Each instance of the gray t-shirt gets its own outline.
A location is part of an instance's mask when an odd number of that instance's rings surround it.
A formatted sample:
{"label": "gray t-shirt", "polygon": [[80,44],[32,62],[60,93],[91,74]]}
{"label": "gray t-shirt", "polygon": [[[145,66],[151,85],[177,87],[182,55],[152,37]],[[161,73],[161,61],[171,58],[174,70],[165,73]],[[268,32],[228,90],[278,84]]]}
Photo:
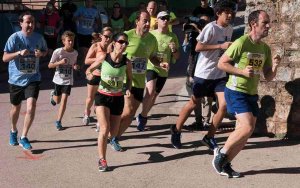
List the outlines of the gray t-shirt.
{"label": "gray t-shirt", "polygon": [[73,52],[68,52],[66,51],[62,48],[57,48],[53,53],[51,58],[50,63],[53,63],[61,60],[64,58],[68,59],[67,60],[67,63],[62,65],[59,65],[56,69],[53,79],[53,81],[55,84],[62,85],[73,85],[73,66],[77,61],[78,52],[75,50],[71,51]]}
{"label": "gray t-shirt", "polygon": [[[205,79],[211,79],[213,80],[221,78],[226,77],[226,73],[223,71],[217,68],[217,64],[220,57],[221,57],[225,50],[218,49],[216,50],[201,51],[198,56],[195,72],[194,76]],[[197,38],[197,41],[203,44],[211,44],[209,45],[221,44],[228,41],[231,41],[232,33],[233,33],[233,29],[231,26],[223,27],[216,24],[216,20],[206,25],[202,31]]]}

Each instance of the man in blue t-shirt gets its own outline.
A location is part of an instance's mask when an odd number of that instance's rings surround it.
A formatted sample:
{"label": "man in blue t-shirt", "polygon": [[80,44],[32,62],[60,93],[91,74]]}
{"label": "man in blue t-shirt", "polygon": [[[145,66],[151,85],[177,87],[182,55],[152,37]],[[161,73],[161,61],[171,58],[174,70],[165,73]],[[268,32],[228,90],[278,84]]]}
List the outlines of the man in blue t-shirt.
{"label": "man in blue t-shirt", "polygon": [[[8,68],[9,76],[9,81],[8,79],[9,86],[11,107],[10,114],[11,122],[10,141],[10,145],[21,145],[24,149],[29,150],[32,148],[28,139],[27,134],[35,116],[36,103],[39,93],[39,86],[41,78],[39,70],[39,58],[47,55],[47,45],[42,35],[34,32],[35,24],[34,16],[29,12],[25,12],[19,16],[19,20],[21,28],[21,31],[14,33],[9,37],[4,49],[3,62],[9,62]],[[22,134],[19,141],[17,139],[17,135],[18,131],[16,127],[21,107],[22,100],[26,100],[27,107]]]}

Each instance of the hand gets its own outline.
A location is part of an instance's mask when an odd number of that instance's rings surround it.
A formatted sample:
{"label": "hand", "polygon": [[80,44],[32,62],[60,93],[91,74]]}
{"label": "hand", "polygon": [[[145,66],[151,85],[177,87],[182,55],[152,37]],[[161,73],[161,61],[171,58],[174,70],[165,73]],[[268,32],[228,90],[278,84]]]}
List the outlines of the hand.
{"label": "hand", "polygon": [[281,62],[281,58],[280,55],[276,54],[277,55],[274,55],[272,59],[273,67],[277,67],[280,63]]}
{"label": "hand", "polygon": [[169,64],[166,62],[161,62],[160,65],[161,68],[167,71],[169,70]]}
{"label": "hand", "polygon": [[20,56],[25,56],[30,54],[30,51],[26,49],[22,50],[20,50]]}
{"label": "hand", "polygon": [[89,71],[87,71],[86,74],[86,79],[88,80],[92,80],[94,75]]}
{"label": "hand", "polygon": [[246,66],[246,68],[242,70],[244,72],[242,74],[246,77],[250,78],[254,77],[254,71],[253,66]]}
{"label": "hand", "polygon": [[221,47],[219,48],[224,49],[228,49],[229,47],[232,43],[233,42],[225,42],[219,46]]}
{"label": "hand", "polygon": [[125,93],[126,96],[129,97],[131,96],[131,94],[130,90],[127,89]]}
{"label": "hand", "polygon": [[59,62],[58,60],[58,65],[60,65],[67,64],[67,60],[68,59],[65,58],[61,59]]}
{"label": "hand", "polygon": [[173,53],[177,50],[176,47],[176,46],[175,42],[170,42],[169,44],[169,48],[170,48],[172,53]]}
{"label": "hand", "polygon": [[39,57],[38,58],[44,55],[43,54],[41,51],[42,50],[37,49],[34,50],[35,56],[35,57]]}
{"label": "hand", "polygon": [[73,67],[74,70],[79,70],[80,68],[81,67],[77,64],[74,64]]}

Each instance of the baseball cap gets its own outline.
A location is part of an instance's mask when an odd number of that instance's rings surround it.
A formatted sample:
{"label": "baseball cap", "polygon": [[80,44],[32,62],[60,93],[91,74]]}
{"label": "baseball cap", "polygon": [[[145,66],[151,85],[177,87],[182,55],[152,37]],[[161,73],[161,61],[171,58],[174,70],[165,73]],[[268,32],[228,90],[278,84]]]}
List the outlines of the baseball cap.
{"label": "baseball cap", "polygon": [[164,11],[162,11],[158,13],[157,18],[160,18],[166,16],[170,16],[168,12]]}

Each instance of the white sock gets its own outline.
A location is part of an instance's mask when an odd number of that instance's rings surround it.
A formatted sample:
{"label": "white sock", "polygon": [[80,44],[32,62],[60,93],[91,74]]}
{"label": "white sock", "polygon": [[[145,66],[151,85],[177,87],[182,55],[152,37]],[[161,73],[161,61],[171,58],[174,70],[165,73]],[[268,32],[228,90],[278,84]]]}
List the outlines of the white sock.
{"label": "white sock", "polygon": [[15,130],[11,130],[12,133],[16,133],[17,131],[18,130],[13,131]]}
{"label": "white sock", "polygon": [[21,136],[20,138],[22,139],[26,137],[27,136]]}
{"label": "white sock", "polygon": [[227,154],[227,150],[223,148],[220,150],[220,153],[225,154]]}

